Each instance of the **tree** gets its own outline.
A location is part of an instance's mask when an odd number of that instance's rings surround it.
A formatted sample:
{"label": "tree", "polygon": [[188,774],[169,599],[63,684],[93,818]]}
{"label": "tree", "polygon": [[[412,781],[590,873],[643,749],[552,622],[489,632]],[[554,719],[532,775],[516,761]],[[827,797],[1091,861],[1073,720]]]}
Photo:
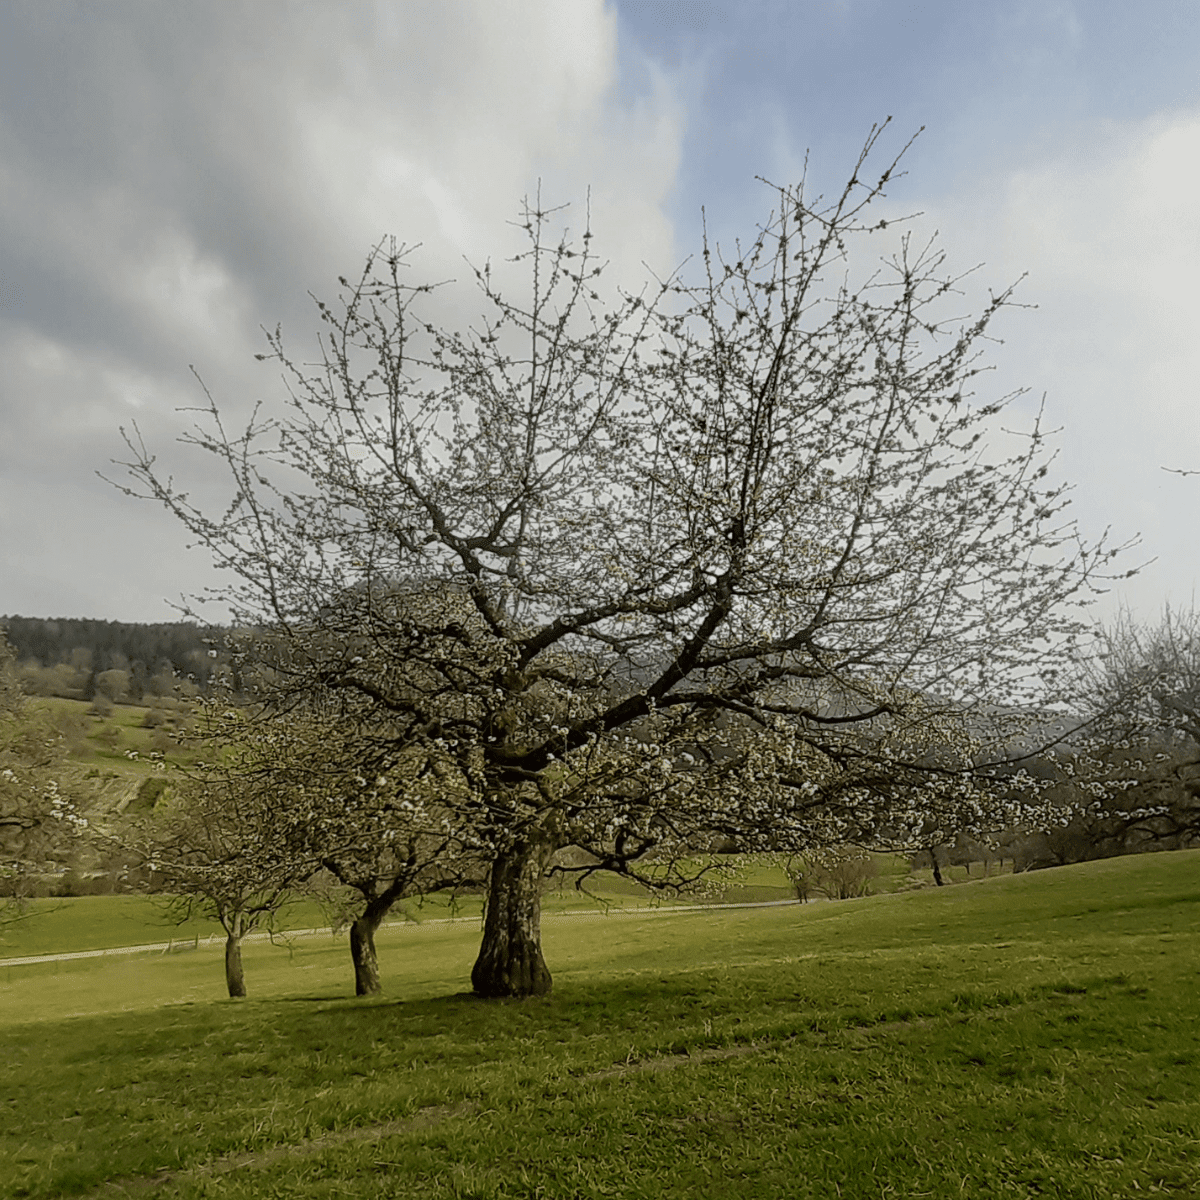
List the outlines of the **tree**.
{"label": "tree", "polygon": [[[560,848],[583,848],[596,868],[683,883],[699,851],[724,843],[797,852],[835,844],[907,844],[1012,820],[1014,801],[981,766],[990,748],[1011,744],[1014,715],[1039,703],[1080,628],[1071,607],[1114,551],[1084,544],[1066,515],[1063,488],[1048,483],[1045,437],[1037,423],[1019,443],[995,423],[1011,396],[980,403],[970,395],[991,320],[1013,301],[1005,289],[965,319],[951,308],[960,285],[937,250],[867,212],[897,175],[899,158],[872,170],[880,130],[873,131],[846,186],[828,202],[797,186],[771,187],[776,208],[750,241],[726,255],[706,238],[693,281],[679,273],[608,301],[590,227],[572,244],[557,211],[526,203],[521,223],[529,245],[514,261],[532,280],[527,302],[515,304],[490,263],[473,271],[487,311],[467,334],[443,330],[426,314],[435,290],[407,282],[408,251],[385,240],[335,307],[317,301],[325,329],[315,369],[295,362],[276,329],[268,344],[289,385],[289,409],[229,436],[213,397],[190,440],[229,468],[235,500],[219,518],[202,512],[164,476],[134,430],[128,492],[162,501],[237,579],[222,595],[240,623],[272,632],[273,704],[353,694],[360,721],[384,720],[387,740],[447,754],[464,780],[462,814],[490,861],[484,934],[472,981],[481,996],[544,994],[552,984],[539,944],[540,887]],[[883,265],[856,275],[859,250]]]}
{"label": "tree", "polygon": [[393,755],[377,743],[364,748],[353,721],[340,714],[321,719],[311,712],[272,713],[267,720],[213,700],[202,708],[199,720],[207,743],[207,761],[177,773],[166,810],[142,821],[133,839],[155,871],[157,887],[174,894],[173,907],[182,921],[198,910],[219,921],[227,936],[226,971],[230,996],[246,995],[240,948],[245,936],[261,926],[272,927],[279,913],[323,871],[342,887],[336,906],[350,926],[350,947],[358,996],[381,991],[374,934],[396,901],[463,883],[463,855],[444,798],[455,782],[427,756]]}
{"label": "tree", "polygon": [[843,846],[823,848],[802,856],[790,856],[783,861],[784,869],[793,885],[798,899],[806,902],[814,891],[819,892],[831,901],[863,897],[870,893],[872,880],[879,875],[878,865],[868,852],[858,847]]}
{"label": "tree", "polygon": [[152,872],[155,888],[171,895],[170,909],[181,923],[198,912],[218,922],[225,933],[225,974],[228,996],[236,998],[247,994],[242,958],[244,937],[261,927],[272,928],[277,914],[293,899],[295,887],[312,871],[308,863],[295,859],[279,827],[291,823],[287,811],[290,798],[267,789],[261,776],[242,758],[201,765],[198,775],[175,781],[166,809],[121,834],[119,841],[141,852]]}
{"label": "tree", "polygon": [[1109,624],[1098,627],[1095,651],[1079,661],[1075,678],[1079,706],[1088,718],[1090,737],[1065,764],[1076,786],[1093,794],[1087,835],[1123,849],[1149,845],[1189,845],[1200,835],[1200,614],[1193,609],[1177,611],[1167,606],[1157,624],[1141,624],[1124,610]]}
{"label": "tree", "polygon": [[78,812],[71,784],[65,777],[63,737],[31,710],[22,691],[13,648],[0,636],[0,925],[24,915],[26,900],[40,878],[51,873],[68,861],[88,826],[85,818]]}
{"label": "tree", "polygon": [[[327,729],[324,738],[306,740],[310,763],[305,803],[292,814],[295,821],[290,841],[339,884],[342,893],[334,899],[338,915],[348,923],[356,996],[373,995],[382,991],[375,940],[377,929],[397,902],[439,891],[477,885],[486,875],[486,866],[472,850],[470,832],[463,829],[464,789],[454,765],[446,756],[412,747],[390,754],[377,745],[364,747],[358,738],[344,732],[354,724],[343,719]],[[294,755],[276,765],[275,771],[295,776],[298,763]]]}

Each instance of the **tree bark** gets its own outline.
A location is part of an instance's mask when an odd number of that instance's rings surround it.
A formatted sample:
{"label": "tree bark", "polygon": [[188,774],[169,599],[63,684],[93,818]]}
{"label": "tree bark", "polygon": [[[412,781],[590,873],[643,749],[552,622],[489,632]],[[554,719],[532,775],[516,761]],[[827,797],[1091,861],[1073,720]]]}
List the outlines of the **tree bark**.
{"label": "tree bark", "polygon": [[225,951],[225,968],[228,993],[231,998],[245,997],[247,993],[245,984],[241,951],[243,933],[237,932],[227,932]]}
{"label": "tree bark", "polygon": [[551,992],[552,978],[543,958],[540,942],[540,908],[543,870],[548,848],[538,844],[523,843],[498,854],[493,862],[489,878],[482,944],[471,978],[474,992],[486,998],[543,996]]}
{"label": "tree bark", "polygon": [[394,902],[386,895],[369,902],[360,917],[352,923],[350,930],[350,945],[355,977],[355,992],[357,997],[382,993],[374,935]]}

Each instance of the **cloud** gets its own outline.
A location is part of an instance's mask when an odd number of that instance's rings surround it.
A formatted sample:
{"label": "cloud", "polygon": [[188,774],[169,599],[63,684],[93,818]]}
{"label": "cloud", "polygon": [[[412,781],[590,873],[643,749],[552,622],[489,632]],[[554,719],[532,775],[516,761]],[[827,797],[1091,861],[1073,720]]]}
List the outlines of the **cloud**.
{"label": "cloud", "polygon": [[1075,507],[1082,524],[1094,536],[1111,522],[1119,540],[1140,531],[1143,541],[1130,560],[1158,558],[1143,574],[1116,589],[1107,610],[1119,599],[1151,617],[1165,599],[1189,603],[1198,577],[1193,515],[1200,500],[1199,481],[1163,472],[1162,467],[1200,468],[1200,295],[1195,282],[1200,270],[1200,112],[1184,111],[1081,131],[1078,142],[1005,175],[982,178],[969,193],[939,199],[927,206],[955,258],[987,260],[985,278],[994,284],[1010,282],[1029,270],[1016,298],[1038,306],[1038,312],[1012,315],[1003,323],[1007,344],[996,356],[1006,379],[1047,393],[1050,422],[1063,426],[1061,464],[1063,476],[1076,482]]}
{"label": "cloud", "polygon": [[[412,260],[416,279],[459,278],[459,287],[439,294],[441,320],[464,325],[479,308],[463,255],[477,261],[514,252],[519,199],[539,187],[546,203],[574,202],[572,225],[581,228],[589,185],[592,224],[615,277],[631,285],[649,264],[663,272],[676,264],[673,230],[663,210],[678,168],[684,114],[667,75],[653,72],[636,95],[618,89],[616,16],[601,0],[473,0],[335,5],[309,0],[280,5],[231,5],[214,0],[167,6],[135,0],[103,4],[13,4],[0,22],[0,445],[11,446],[0,485],[0,531],[7,567],[0,610],[51,612],[48,557],[92,562],[93,584],[62,602],[78,614],[130,618],[161,616],[156,583],[130,587],[141,568],[95,563],[89,549],[128,519],[132,503],[91,480],[122,449],[116,426],[135,417],[168,460],[183,420],[174,409],[203,399],[187,372],[194,362],[222,405],[242,415],[260,394],[279,394],[274,371],[252,362],[263,343],[259,326],[281,322],[292,349],[309,357],[318,325],[308,292],[330,299],[338,274],[356,275],[370,246],[389,233],[422,246]],[[204,571],[170,548],[165,514],[152,540],[182,580],[170,593],[195,588]],[[45,540],[48,527],[62,529],[52,555]]]}

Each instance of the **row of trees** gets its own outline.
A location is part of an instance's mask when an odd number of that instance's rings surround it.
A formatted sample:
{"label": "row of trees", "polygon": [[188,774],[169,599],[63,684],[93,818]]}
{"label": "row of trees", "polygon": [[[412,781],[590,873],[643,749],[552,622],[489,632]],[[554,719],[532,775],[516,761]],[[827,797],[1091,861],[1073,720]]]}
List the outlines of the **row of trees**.
{"label": "row of trees", "polygon": [[[254,865],[265,894],[277,876],[317,864],[358,894],[354,943],[360,992],[377,986],[371,934],[390,903],[411,892],[480,880],[487,892],[483,935],[471,982],[481,996],[543,995],[552,987],[540,940],[540,894],[547,871],[616,871],[657,887],[686,886],[717,848],[803,853],[844,844],[913,848],[1013,825],[1048,825],[1063,817],[1020,763],[1076,660],[1083,603],[1117,551],[1084,542],[1069,519],[1036,422],[1020,437],[997,425],[1013,397],[974,397],[990,323],[1012,302],[1008,289],[959,316],[961,278],[947,271],[941,251],[870,212],[898,172],[898,158],[875,167],[879,130],[873,132],[844,188],[827,201],[800,186],[772,187],[775,208],[751,239],[728,252],[705,240],[698,260],[635,293],[609,290],[587,225],[572,242],[560,213],[527,203],[522,214],[526,300],[510,300],[505,268],[473,267],[485,312],[464,334],[435,321],[436,289],[409,281],[409,252],[384,241],[333,305],[317,302],[324,329],[315,368],[292,358],[276,329],[264,358],[283,369],[290,402],[231,435],[213,398],[189,440],[228,471],[233,498],[219,516],[198,510],[131,431],[128,492],[163,502],[235,581],[220,596],[247,635],[233,639],[234,666],[258,665],[263,690],[249,727],[242,720],[197,798],[197,837],[250,797],[267,832],[194,855],[190,870]],[[170,858],[181,872],[191,852],[181,843]]]}
{"label": "row of trees", "polygon": [[110,704],[125,703],[152,704],[165,698],[190,698],[199,694],[199,688],[188,679],[179,677],[165,664],[160,665],[158,673],[150,675],[143,671],[114,668],[103,671],[88,671],[61,664],[46,668],[25,660],[19,668],[23,688],[27,694],[93,701],[101,698]]}
{"label": "row of trees", "polygon": [[[188,680],[203,688],[219,658],[214,653],[214,632],[193,622],[146,624],[70,618],[34,618],[16,615],[0,618],[17,658],[27,672],[26,687],[38,694],[82,694],[91,678],[115,670],[127,672],[126,689],[135,700],[145,691],[156,692],[150,680],[160,677]],[[50,692],[42,689],[54,687],[61,690]]]}
{"label": "row of trees", "polygon": [[457,781],[432,758],[415,751],[393,758],[386,774],[361,775],[369,759],[378,773],[377,753],[343,723],[294,714],[287,719],[254,720],[238,709],[204,708],[198,723],[212,756],[173,777],[168,805],[123,826],[118,840],[152,868],[154,889],[173,894],[181,917],[199,908],[219,921],[226,934],[226,974],[230,995],[245,995],[240,948],[245,935],[264,925],[271,927],[277,914],[302,890],[323,900],[336,924],[348,924],[357,995],[372,994],[381,990],[374,935],[394,903],[449,888],[478,888],[486,878],[486,864],[472,848],[460,814],[465,797],[456,793]]}
{"label": "row of trees", "polygon": [[[145,805],[118,830],[89,827],[80,814],[89,809],[66,768],[64,737],[21,697],[11,650],[0,650],[0,760],[1,923],[22,915],[25,896],[80,856],[104,855],[125,873],[141,865],[141,884],[169,894],[181,918],[199,909],[219,920],[227,933],[226,972],[230,995],[246,994],[240,947],[246,934],[272,922],[301,889],[321,896],[338,922],[349,925],[357,993],[380,990],[373,935],[395,902],[443,889],[479,888],[487,878],[488,860],[465,826],[452,827],[466,797],[448,798],[445,777],[412,754],[396,777],[369,780],[356,774],[362,748],[349,743],[347,726],[255,721],[234,707],[207,706],[198,722],[210,756],[187,774],[147,781],[162,798],[153,812]],[[1036,764],[1063,819],[1049,828],[1011,828],[988,838],[959,833],[952,844],[924,851],[939,883],[938,865],[1012,859],[1015,870],[1141,850],[1192,845],[1200,829],[1200,614],[1167,612],[1157,627],[1138,626],[1127,615],[1100,631],[1101,652],[1081,661],[1075,692],[1079,713],[1091,713],[1099,724],[1055,764],[1044,758]],[[864,894],[877,868],[862,845],[825,845],[783,860],[801,898],[817,893],[837,899]],[[558,869],[595,870],[598,860],[575,852],[557,859]]]}

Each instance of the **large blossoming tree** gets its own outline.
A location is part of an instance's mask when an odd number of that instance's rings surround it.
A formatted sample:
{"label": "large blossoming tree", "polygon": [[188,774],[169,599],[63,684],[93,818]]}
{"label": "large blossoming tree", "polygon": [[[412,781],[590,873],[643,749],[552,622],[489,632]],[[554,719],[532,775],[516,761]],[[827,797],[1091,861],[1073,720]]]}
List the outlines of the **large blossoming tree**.
{"label": "large blossoming tree", "polygon": [[404,249],[384,242],[335,305],[318,304],[325,329],[317,368],[298,364],[275,333],[269,354],[288,378],[290,406],[230,437],[213,402],[192,438],[232,472],[235,502],[220,518],[193,507],[134,436],[131,491],[163,501],[238,579],[224,596],[242,622],[270,633],[275,706],[338,699],[390,746],[426,747],[455,764],[462,782],[460,813],[488,867],[485,928],[472,984],[484,996],[541,994],[551,987],[538,932],[541,880],[569,846],[574,869],[634,872],[658,885],[685,880],[700,851],[721,845],[794,850],[854,841],[905,845],[1012,820],[1011,770],[994,785],[996,756],[1015,737],[1005,717],[1045,702],[1044,685],[1077,630],[1072,608],[1110,552],[1083,544],[1064,512],[1063,489],[1048,483],[1043,435],[1000,433],[996,417],[1010,399],[980,400],[972,393],[989,324],[1011,299],[1004,290],[967,318],[941,253],[870,214],[898,166],[872,167],[880,131],[874,131],[843,190],[827,201],[800,185],[770,188],[775,208],[749,241],[728,252],[706,241],[696,262],[636,293],[608,293],[589,227],[572,242],[556,212],[525,206],[527,293],[518,303],[488,266],[476,271],[484,314],[466,334],[445,330],[428,317],[432,289],[409,283]]}

